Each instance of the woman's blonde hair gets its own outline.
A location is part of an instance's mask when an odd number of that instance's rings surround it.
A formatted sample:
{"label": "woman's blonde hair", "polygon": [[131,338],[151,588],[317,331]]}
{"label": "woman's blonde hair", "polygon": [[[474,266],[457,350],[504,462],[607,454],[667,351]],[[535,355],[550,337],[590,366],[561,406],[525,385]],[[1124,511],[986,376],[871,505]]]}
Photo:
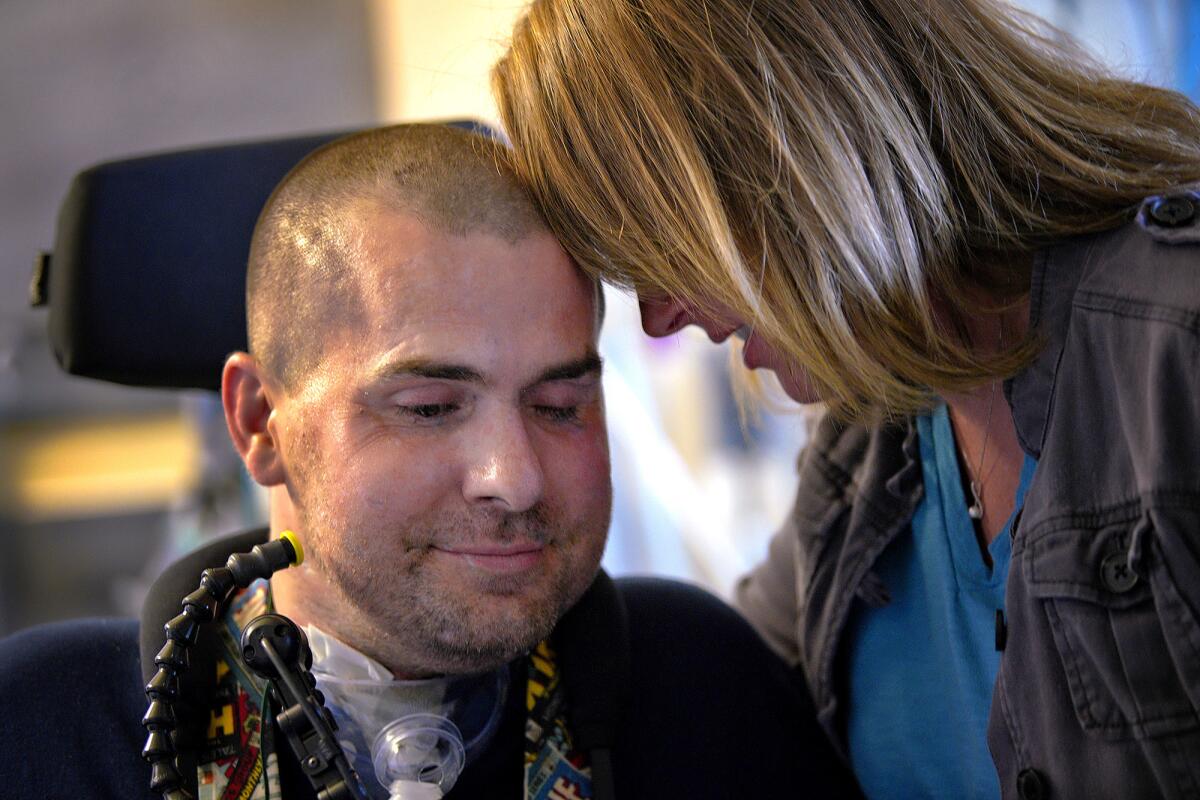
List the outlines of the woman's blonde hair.
{"label": "woman's blonde hair", "polygon": [[[928,407],[932,395],[962,390],[1023,367],[1036,347],[1032,339],[987,356],[960,334],[963,321],[1019,300],[1028,290],[1030,251],[1071,236],[1108,229],[1129,220],[1144,196],[1200,180],[1200,112],[1180,94],[1108,76],[1052,30],[1006,5],[975,0],[535,0],[515,28],[509,51],[493,70],[493,86],[518,165],[557,236],[585,270],[639,291],[669,294],[702,314],[726,308],[743,317],[811,375],[832,411],[845,419],[893,417]],[[980,308],[980,290],[993,301]]]}

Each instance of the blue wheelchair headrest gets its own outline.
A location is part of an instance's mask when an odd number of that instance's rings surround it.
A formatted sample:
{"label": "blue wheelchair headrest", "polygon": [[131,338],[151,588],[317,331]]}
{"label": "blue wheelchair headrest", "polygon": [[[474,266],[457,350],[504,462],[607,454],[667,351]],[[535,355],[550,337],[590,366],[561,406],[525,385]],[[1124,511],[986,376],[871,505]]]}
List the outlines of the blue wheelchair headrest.
{"label": "blue wheelchair headrest", "polygon": [[[244,294],[246,262],[253,226],[269,194],[286,173],[309,152],[347,132],[337,132],[260,142],[224,145],[103,163],[77,174],[59,213],[53,253],[41,259],[34,284],[35,303],[49,305],[49,337],[57,360],[68,373],[131,385],[218,389],[223,361],[230,352],[247,348]],[[492,134],[476,122],[449,123]]]}

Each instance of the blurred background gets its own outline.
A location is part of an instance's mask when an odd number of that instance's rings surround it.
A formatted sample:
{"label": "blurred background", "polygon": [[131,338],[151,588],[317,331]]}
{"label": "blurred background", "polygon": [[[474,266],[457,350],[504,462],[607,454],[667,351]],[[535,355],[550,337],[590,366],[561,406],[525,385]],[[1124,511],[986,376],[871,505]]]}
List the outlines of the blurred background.
{"label": "blurred background", "polygon": [[[262,522],[263,496],[246,478],[227,440],[219,404],[211,394],[134,389],[64,376],[49,352],[44,311],[27,307],[33,256],[52,246],[56,212],[74,173],[101,160],[204,144],[356,128],[387,122],[471,117],[495,121],[486,75],[523,3],[476,0],[200,0],[184,3],[124,0],[53,3],[8,0],[0,5],[0,635],[29,625],[71,616],[136,615],[145,588],[164,564],[208,538]],[[761,558],[774,526],[785,516],[794,486],[794,462],[805,436],[806,416],[781,401],[744,430],[729,386],[730,354],[693,329],[664,342],[642,336],[632,299],[612,292],[604,337],[615,490],[613,529],[605,564],[613,574],[656,573],[689,579],[727,596],[735,577]],[[1068,32],[1117,70],[1197,96],[1200,86],[1200,0],[1026,0],[1021,4]]]}

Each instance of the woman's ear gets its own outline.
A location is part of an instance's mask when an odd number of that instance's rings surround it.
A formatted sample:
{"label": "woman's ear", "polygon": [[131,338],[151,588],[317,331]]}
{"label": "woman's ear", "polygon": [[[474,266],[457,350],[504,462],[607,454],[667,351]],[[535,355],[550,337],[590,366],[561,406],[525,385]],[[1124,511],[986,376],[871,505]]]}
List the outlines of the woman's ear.
{"label": "woman's ear", "polygon": [[268,423],[274,410],[274,402],[260,364],[246,352],[235,352],[226,360],[223,371],[221,397],[228,429],[232,440],[250,475],[258,484],[269,487],[285,482],[286,474],[278,442]]}

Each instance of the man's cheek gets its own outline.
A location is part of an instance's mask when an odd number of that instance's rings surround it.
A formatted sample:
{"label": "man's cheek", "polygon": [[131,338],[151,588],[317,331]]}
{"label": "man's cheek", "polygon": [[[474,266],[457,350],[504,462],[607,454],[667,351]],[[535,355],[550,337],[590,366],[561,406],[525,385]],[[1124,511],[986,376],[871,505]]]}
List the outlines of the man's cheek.
{"label": "man's cheek", "polygon": [[421,495],[429,492],[419,492],[418,487],[428,483],[428,470],[411,470],[412,462],[432,470],[434,466],[429,459],[418,459],[395,448],[380,447],[367,454],[344,465],[337,479],[340,504],[347,515],[365,516],[378,519],[410,511]]}
{"label": "man's cheek", "polygon": [[565,462],[553,473],[557,488],[558,505],[566,509],[567,518],[574,520],[572,527],[577,526],[589,531],[598,527],[601,534],[605,533],[611,509],[612,494],[609,456],[606,442],[602,439],[584,451],[577,451],[570,462]]}
{"label": "man's cheek", "polygon": [[610,461],[606,435],[602,432],[587,437],[578,442],[576,446],[562,453],[550,466],[550,474],[561,478],[562,491],[575,497],[575,501],[592,504],[611,493],[610,476]]}
{"label": "man's cheek", "polygon": [[380,513],[384,512],[389,506],[389,501],[385,494],[374,489],[369,489],[364,491],[360,499],[362,505],[364,509],[371,512]]}

